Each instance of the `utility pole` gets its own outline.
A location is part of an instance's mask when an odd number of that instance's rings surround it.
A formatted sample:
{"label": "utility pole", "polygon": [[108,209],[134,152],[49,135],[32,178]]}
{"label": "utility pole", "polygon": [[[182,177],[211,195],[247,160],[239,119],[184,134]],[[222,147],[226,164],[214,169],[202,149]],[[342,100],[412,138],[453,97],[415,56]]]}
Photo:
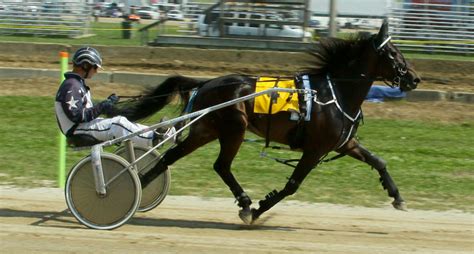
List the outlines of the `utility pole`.
{"label": "utility pole", "polygon": [[337,19],[336,21],[337,15],[337,9],[336,5],[337,5],[336,0],[330,0],[330,5],[329,12],[330,10],[329,28],[329,36],[332,37],[336,37],[337,35]]}
{"label": "utility pole", "polygon": [[130,2],[129,0],[125,0],[124,3],[123,16],[124,14],[127,18],[131,13]]}

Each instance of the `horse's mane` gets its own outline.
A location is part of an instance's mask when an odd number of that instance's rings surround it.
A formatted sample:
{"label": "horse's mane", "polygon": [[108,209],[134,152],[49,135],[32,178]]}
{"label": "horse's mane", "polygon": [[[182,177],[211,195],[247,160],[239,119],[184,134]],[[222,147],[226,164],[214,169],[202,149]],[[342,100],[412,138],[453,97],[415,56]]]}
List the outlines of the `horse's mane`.
{"label": "horse's mane", "polygon": [[315,43],[308,53],[314,57],[310,62],[311,66],[313,66],[305,70],[305,72],[318,75],[318,74],[333,73],[344,68],[348,68],[355,63],[355,60],[360,56],[362,48],[367,44],[371,42],[372,36],[364,35],[357,35],[347,39],[331,38],[324,38],[320,39],[319,43]]}

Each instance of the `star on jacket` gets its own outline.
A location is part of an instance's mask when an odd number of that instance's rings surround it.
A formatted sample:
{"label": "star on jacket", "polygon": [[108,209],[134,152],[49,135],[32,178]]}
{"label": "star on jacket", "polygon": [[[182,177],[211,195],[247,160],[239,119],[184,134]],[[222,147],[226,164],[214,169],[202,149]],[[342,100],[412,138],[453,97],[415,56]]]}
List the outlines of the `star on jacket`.
{"label": "star on jacket", "polygon": [[77,108],[76,102],[77,104],[78,100],[74,100],[74,98],[72,95],[70,100],[66,102],[69,106],[69,110],[71,110],[73,108]]}

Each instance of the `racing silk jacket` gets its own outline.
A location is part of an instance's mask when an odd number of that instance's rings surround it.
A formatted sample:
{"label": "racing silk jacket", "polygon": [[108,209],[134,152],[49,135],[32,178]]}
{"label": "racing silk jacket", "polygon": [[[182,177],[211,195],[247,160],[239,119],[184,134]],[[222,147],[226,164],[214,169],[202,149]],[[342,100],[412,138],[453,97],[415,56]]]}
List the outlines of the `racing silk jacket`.
{"label": "racing silk jacket", "polygon": [[84,79],[76,73],[70,72],[64,74],[65,78],[60,87],[56,95],[55,104],[55,109],[57,121],[62,133],[70,137],[79,123],[88,122],[98,117],[102,112],[102,104],[100,103],[95,106],[93,105],[89,88],[85,83]]}

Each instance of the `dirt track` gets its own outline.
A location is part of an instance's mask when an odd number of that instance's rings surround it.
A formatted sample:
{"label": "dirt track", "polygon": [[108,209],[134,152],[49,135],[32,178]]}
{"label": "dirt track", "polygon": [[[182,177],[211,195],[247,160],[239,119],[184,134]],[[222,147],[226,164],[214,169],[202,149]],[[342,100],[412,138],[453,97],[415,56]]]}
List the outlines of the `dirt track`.
{"label": "dirt track", "polygon": [[182,197],[170,196],[157,208],[147,213],[136,214],[133,219],[119,229],[108,231],[103,231],[88,229],[78,223],[71,215],[64,211],[66,207],[62,191],[58,189],[10,189],[3,186],[0,190],[0,229],[2,253],[97,253],[152,253],[325,253],[472,253],[474,249],[474,228],[473,215],[454,212],[439,212],[417,211],[401,212],[388,207],[375,209],[324,204],[282,203],[266,214],[258,225],[247,226],[242,224],[237,215],[237,208],[231,199],[202,199],[195,197]]}

